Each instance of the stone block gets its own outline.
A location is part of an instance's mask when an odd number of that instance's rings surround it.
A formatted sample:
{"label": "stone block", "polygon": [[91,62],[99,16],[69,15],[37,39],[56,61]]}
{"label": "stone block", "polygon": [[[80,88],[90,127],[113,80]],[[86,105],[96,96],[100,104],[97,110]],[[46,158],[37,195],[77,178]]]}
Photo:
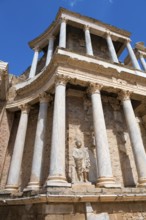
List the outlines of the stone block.
{"label": "stone block", "polygon": [[63,215],[47,215],[42,219],[47,220],[64,220],[63,217]]}
{"label": "stone block", "polygon": [[110,216],[106,213],[96,214],[92,213],[88,213],[87,216],[87,220],[110,220],[109,217]]}
{"label": "stone block", "polygon": [[74,208],[72,204],[52,204],[50,205],[45,205],[44,210],[44,214],[72,214],[73,212],[73,210]]}
{"label": "stone block", "polygon": [[86,214],[82,214],[78,213],[76,214],[68,215],[64,215],[64,216],[63,220],[86,220],[85,215]]}

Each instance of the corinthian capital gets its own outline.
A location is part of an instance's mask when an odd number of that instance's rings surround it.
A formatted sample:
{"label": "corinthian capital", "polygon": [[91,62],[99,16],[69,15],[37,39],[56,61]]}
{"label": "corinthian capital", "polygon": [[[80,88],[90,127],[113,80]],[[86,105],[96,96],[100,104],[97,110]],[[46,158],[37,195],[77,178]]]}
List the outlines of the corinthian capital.
{"label": "corinthian capital", "polygon": [[56,75],[55,82],[56,86],[60,85],[64,85],[65,86],[68,81],[68,78],[66,76],[62,75],[58,75],[60,74]]}
{"label": "corinthian capital", "polygon": [[119,98],[121,101],[130,100],[130,95],[131,97],[132,92],[128,90],[121,90],[119,94],[118,93],[119,97]]}
{"label": "corinthian capital", "polygon": [[39,94],[39,97],[40,103],[49,102],[52,100],[52,99],[51,95],[45,92],[41,92],[43,93]]}
{"label": "corinthian capital", "polygon": [[30,110],[30,105],[28,104],[23,104],[19,106],[19,109],[21,109],[21,112],[25,114],[28,114]]}
{"label": "corinthian capital", "polygon": [[96,83],[90,83],[89,85],[89,89],[88,90],[90,94],[99,93],[100,93],[101,88],[102,90],[103,85]]}

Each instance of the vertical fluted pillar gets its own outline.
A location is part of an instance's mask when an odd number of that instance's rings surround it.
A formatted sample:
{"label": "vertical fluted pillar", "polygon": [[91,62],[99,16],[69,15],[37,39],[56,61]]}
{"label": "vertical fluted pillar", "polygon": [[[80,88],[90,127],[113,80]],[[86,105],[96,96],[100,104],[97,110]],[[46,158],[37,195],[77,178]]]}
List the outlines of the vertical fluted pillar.
{"label": "vertical fluted pillar", "polygon": [[64,18],[62,18],[60,28],[59,44],[59,47],[66,48],[66,19]]}
{"label": "vertical fluted pillar", "polygon": [[58,76],[56,80],[55,89],[54,111],[53,118],[52,138],[51,148],[50,167],[49,176],[46,184],[47,186],[52,185],[67,185],[65,170],[65,146],[66,120],[66,116],[65,118],[66,112],[66,80],[62,76]]}
{"label": "vertical fluted pillar", "polygon": [[85,35],[86,49],[86,53],[89,55],[93,55],[93,51],[91,39],[89,28],[87,25],[85,28]]}
{"label": "vertical fluted pillar", "polygon": [[127,40],[126,44],[129,55],[131,59],[131,61],[133,65],[134,68],[140,70],[141,70],[141,69],[135,55],[130,43],[130,40]]}
{"label": "vertical fluted pillar", "polygon": [[140,60],[143,67],[146,72],[146,63],[144,58],[141,52],[140,55]]}
{"label": "vertical fluted pillar", "polygon": [[28,120],[28,116],[30,108],[28,105],[22,105],[21,107],[20,105],[21,113],[21,114],[18,128],[15,142],[14,147],[13,153],[10,166],[7,183],[6,188],[6,190],[11,191],[13,191],[18,190],[19,184],[19,180],[21,168],[21,166],[23,154],[25,142],[26,133],[27,129]]}
{"label": "vertical fluted pillar", "polygon": [[120,97],[122,102],[124,113],[126,119],[127,125],[129,132],[131,142],[135,160],[138,176],[138,186],[146,186],[146,154],[143,143],[139,128],[137,123],[136,120],[133,108],[131,103],[130,96],[130,92],[128,91],[123,91],[120,93]]}
{"label": "vertical fluted pillar", "polygon": [[29,78],[33,78],[35,76],[36,72],[37,65],[39,54],[39,48],[34,48],[34,54],[32,63],[29,75]]}
{"label": "vertical fluted pillar", "polygon": [[30,181],[27,187],[29,189],[38,190],[40,187],[41,178],[42,166],[43,156],[45,140],[46,129],[47,123],[47,119],[48,105],[51,98],[49,95],[44,92],[39,96],[40,102],[39,113],[38,117],[36,133],[34,147],[34,152],[33,156],[31,174]]}
{"label": "vertical fluted pillar", "polygon": [[49,39],[48,50],[47,54],[46,63],[45,65],[47,66],[49,64],[52,57],[54,45],[54,38],[55,40],[54,36],[50,36]]}
{"label": "vertical fluted pillar", "polygon": [[107,137],[105,122],[104,117],[102,104],[101,99],[100,88],[101,90],[102,86],[97,84],[91,84],[89,90],[91,94],[92,105],[93,113],[94,131],[95,135],[95,139],[96,151],[97,159],[98,173],[97,186],[102,187],[116,187],[116,185],[113,177],[111,164],[110,155]]}
{"label": "vertical fluted pillar", "polygon": [[119,63],[117,55],[112,41],[111,36],[109,32],[107,32],[106,38],[108,47],[110,54],[111,57],[113,62],[118,63]]}

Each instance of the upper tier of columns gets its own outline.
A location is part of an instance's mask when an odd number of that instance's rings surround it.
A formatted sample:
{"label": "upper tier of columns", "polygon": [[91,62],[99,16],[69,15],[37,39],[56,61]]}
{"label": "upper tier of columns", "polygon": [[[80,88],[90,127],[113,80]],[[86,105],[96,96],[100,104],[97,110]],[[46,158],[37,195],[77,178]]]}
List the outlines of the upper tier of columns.
{"label": "upper tier of columns", "polygon": [[[111,31],[107,31],[106,34],[106,39],[109,52],[111,58],[113,62],[118,63],[119,63],[118,57],[116,53],[116,52],[112,38],[112,33],[109,32]],[[59,47],[66,48],[66,40],[67,24],[67,20],[64,18],[62,18],[60,23],[59,42]],[[94,54],[92,45],[92,41],[90,33],[90,28],[89,26],[85,26],[84,29],[85,35],[86,53],[89,55],[93,56]],[[141,69],[138,62],[130,43],[130,39],[129,38],[126,42],[126,46],[132,63],[134,68],[141,70]],[[34,49],[34,55],[30,71],[29,78],[33,78],[35,76],[36,72],[39,54],[39,47],[35,48]],[[45,66],[47,66],[50,62],[53,54],[54,46],[54,39],[55,39],[53,35],[52,34],[49,38],[48,48],[46,61]],[[146,65],[144,60],[142,56],[140,56],[140,59],[143,66],[144,70],[146,70]]]}

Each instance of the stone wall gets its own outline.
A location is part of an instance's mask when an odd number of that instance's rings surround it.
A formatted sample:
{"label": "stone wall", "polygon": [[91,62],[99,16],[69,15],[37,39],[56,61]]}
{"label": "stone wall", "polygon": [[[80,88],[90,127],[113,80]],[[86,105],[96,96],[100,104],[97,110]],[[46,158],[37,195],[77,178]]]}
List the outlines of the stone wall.
{"label": "stone wall", "polygon": [[[3,220],[58,220],[86,220],[90,219],[103,220],[146,220],[146,204],[145,202],[133,203],[135,202],[131,202],[129,203],[92,203],[93,212],[92,217],[93,218],[86,218],[85,209],[85,204],[83,203],[78,203],[74,204],[70,203],[64,204],[63,203],[57,204],[40,204],[32,205],[32,204],[16,206],[15,205],[11,206],[7,207],[9,206],[0,207],[0,219]],[[104,218],[102,217],[105,216]]]}
{"label": "stone wall", "polygon": [[[85,34],[83,29],[78,29],[74,27],[67,25],[67,49],[84,54],[86,54],[86,47],[85,38]],[[109,53],[109,52],[106,41],[104,38],[97,36],[93,34],[91,34],[92,47],[93,49],[94,56],[97,56],[104,59],[111,60]]]}
{"label": "stone wall", "polygon": [[[116,99],[112,97],[102,96],[103,107],[108,139],[112,166],[113,174],[116,181],[118,183],[125,187],[135,187],[137,182],[137,173],[135,164],[131,145],[130,140],[125,121],[122,108],[118,102],[118,109],[113,108],[113,103],[116,103]],[[95,148],[93,127],[92,108],[91,101],[89,97],[85,97],[85,93],[83,94],[79,93],[76,89],[76,91],[71,89],[70,94],[67,99],[67,123],[68,127],[67,134],[67,149],[68,153],[67,153],[69,161],[68,167],[69,171],[69,179],[73,178],[72,177],[72,169],[74,165],[72,154],[73,148],[75,145],[75,141],[78,140],[82,142],[82,146],[87,147],[89,152],[90,157],[91,165],[89,173],[89,179],[92,183],[96,182],[98,174],[98,167],[96,171],[96,155]]]}
{"label": "stone wall", "polygon": [[11,130],[13,122],[14,113],[10,112],[9,112],[5,109],[5,105],[1,105],[0,114],[0,180],[2,179],[2,175],[6,175],[4,174],[2,174],[2,169],[3,171],[4,164],[6,157],[7,148],[9,143],[9,139],[11,132]]}

